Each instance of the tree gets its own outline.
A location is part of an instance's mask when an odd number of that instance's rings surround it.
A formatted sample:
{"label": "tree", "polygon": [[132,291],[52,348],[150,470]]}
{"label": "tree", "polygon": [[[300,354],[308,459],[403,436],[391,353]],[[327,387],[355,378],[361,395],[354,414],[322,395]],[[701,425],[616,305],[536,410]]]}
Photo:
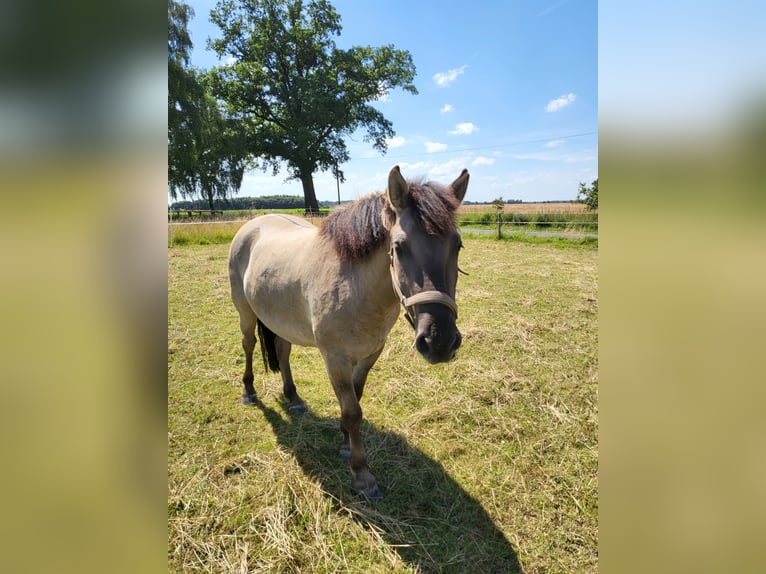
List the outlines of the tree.
{"label": "tree", "polygon": [[192,170],[191,151],[193,147],[192,125],[194,121],[194,101],[199,98],[198,86],[193,75],[188,69],[192,44],[187,28],[189,20],[194,14],[193,9],[185,4],[169,0],[168,5],[168,182],[171,194],[175,198],[177,189],[183,189]]}
{"label": "tree", "polygon": [[233,58],[233,62],[211,70],[215,94],[227,103],[231,113],[240,120],[245,131],[248,152],[260,161],[260,168],[278,173],[281,161],[286,162],[290,179],[299,179],[302,184],[306,211],[318,210],[313,181],[314,172],[329,170],[343,182],[343,174],[338,166],[351,159],[343,138],[363,127],[366,131],[363,139],[383,154],[387,149],[386,139],[394,135],[392,124],[370,103],[383,97],[396,86],[417,95],[413,81],[415,69],[409,52],[395,49],[390,45],[377,48],[356,46],[346,50],[337,49],[333,37],[341,34],[341,18],[328,0],[221,0],[211,14],[211,20],[221,28],[222,37],[208,43],[221,58]]}
{"label": "tree", "polygon": [[580,182],[579,187],[579,192],[576,200],[585,204],[589,210],[598,210],[598,178],[592,182],[591,187],[586,187],[585,182]]}
{"label": "tree", "polygon": [[189,66],[189,55],[192,45],[187,29],[188,21],[195,14],[190,7],[174,0],[169,0],[168,9],[168,184],[171,197],[175,200],[179,193],[184,197],[198,194],[206,200],[212,211],[215,197],[225,198],[228,192],[239,190],[246,165],[245,141],[239,122],[223,114],[220,104],[212,95],[208,79],[201,73]]}

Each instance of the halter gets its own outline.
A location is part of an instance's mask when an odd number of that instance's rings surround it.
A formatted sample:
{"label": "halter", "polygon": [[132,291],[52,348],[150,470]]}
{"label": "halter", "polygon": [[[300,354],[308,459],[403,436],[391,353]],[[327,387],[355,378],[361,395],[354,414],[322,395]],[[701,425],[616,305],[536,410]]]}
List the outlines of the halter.
{"label": "halter", "polygon": [[405,318],[415,330],[415,316],[413,310],[414,305],[429,303],[436,303],[441,304],[449,308],[454,314],[456,320],[458,315],[457,305],[454,299],[446,293],[435,290],[429,290],[418,293],[409,297],[405,297],[401,290],[394,268],[394,250],[392,246],[389,253],[390,255],[390,271],[393,288],[398,299],[403,308]]}

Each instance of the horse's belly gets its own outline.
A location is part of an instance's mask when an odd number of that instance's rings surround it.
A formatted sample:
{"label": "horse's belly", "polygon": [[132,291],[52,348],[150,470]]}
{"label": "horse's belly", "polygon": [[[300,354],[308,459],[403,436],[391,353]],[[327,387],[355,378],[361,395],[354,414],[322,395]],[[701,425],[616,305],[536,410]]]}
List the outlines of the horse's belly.
{"label": "horse's belly", "polygon": [[293,282],[276,280],[273,273],[256,272],[250,275],[251,281],[246,281],[245,288],[252,308],[259,320],[277,335],[294,344],[306,346],[314,346],[313,330],[307,301],[301,287]]}

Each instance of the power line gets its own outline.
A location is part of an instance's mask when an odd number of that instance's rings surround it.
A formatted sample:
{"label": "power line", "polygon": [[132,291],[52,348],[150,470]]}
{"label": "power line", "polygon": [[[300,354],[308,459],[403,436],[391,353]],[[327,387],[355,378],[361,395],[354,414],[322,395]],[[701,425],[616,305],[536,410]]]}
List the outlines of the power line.
{"label": "power line", "polygon": [[471,147],[462,147],[451,150],[446,150],[431,152],[421,152],[398,155],[370,156],[358,157],[357,160],[370,159],[380,159],[384,157],[387,159],[405,159],[410,157],[427,155],[429,156],[467,151],[473,151],[489,149],[495,149],[535,143],[563,140],[593,135],[597,134],[597,131],[590,131],[581,133],[527,140],[512,142],[510,143]]}

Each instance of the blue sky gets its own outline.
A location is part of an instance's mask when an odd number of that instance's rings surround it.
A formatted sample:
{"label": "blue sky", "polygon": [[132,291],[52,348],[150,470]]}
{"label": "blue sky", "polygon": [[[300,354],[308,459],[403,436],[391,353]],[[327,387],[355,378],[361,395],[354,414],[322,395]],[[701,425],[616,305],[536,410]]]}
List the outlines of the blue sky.
{"label": "blue sky", "polygon": [[[391,44],[411,53],[418,73],[414,82],[420,95],[395,90],[376,105],[393,124],[396,134],[383,157],[362,140],[362,132],[347,140],[352,159],[342,166],[347,181],[341,185],[341,199],[348,200],[385,187],[387,172],[398,163],[405,177],[423,177],[448,184],[466,167],[472,175],[466,200],[489,202],[497,197],[535,201],[575,199],[580,181],[590,182],[598,176],[598,99],[597,2],[593,0],[537,0],[469,3],[449,0],[337,0],[333,3],[342,17],[343,33],[336,41],[338,47]],[[216,54],[206,49],[207,38],[218,36],[218,28],[207,20],[216,1],[190,0],[196,14],[188,27],[194,44],[191,64],[204,70],[220,64]],[[239,196],[282,194],[303,195],[299,181],[284,183],[288,173],[284,169],[275,177],[257,171],[246,175]],[[319,200],[337,200],[336,182],[328,172],[313,176]]]}

